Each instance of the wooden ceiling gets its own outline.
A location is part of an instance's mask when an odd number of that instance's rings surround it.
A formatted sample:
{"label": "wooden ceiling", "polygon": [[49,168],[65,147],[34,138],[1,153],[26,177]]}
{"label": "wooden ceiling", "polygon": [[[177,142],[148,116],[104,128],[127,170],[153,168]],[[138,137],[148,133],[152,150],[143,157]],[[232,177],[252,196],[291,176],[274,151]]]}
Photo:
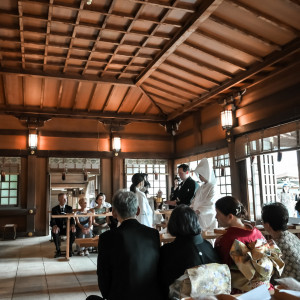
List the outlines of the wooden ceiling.
{"label": "wooden ceiling", "polygon": [[299,63],[300,2],[296,0],[122,0],[93,0],[89,6],[86,0],[0,0],[0,112],[18,115],[28,115],[58,117],[91,118],[102,120],[111,120],[158,122],[179,120],[191,112],[211,103],[218,101],[260,82],[265,78]]}

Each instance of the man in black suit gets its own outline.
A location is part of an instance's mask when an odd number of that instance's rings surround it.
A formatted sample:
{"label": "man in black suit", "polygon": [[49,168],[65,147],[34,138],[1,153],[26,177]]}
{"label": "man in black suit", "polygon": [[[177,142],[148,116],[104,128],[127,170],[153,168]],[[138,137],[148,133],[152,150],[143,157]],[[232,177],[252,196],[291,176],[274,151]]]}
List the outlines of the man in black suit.
{"label": "man in black suit", "polygon": [[[54,257],[56,258],[60,256],[61,256],[60,244],[60,240],[59,239],[60,235],[66,235],[67,219],[68,218],[51,218],[50,225],[52,228],[51,232],[56,248],[56,253]],[[72,213],[72,207],[67,205],[66,203],[67,201],[66,194],[62,193],[61,192],[58,196],[59,205],[56,206],[52,208],[52,215],[59,215]],[[75,237],[76,231],[74,218],[71,218],[70,221],[71,228],[70,231],[70,245],[69,256],[72,256],[72,246],[75,240]]]}
{"label": "man in black suit", "polygon": [[124,190],[119,190],[114,196],[112,201],[113,213],[120,223],[120,227],[104,232],[99,239],[97,272],[99,288],[102,294],[103,298],[110,300],[119,300],[123,299],[138,300],[162,300],[158,282],[158,269],[160,242],[158,230],[140,224],[136,219],[136,215],[138,211],[138,202],[134,193]]}
{"label": "man in black suit", "polygon": [[176,200],[172,201],[166,201],[166,204],[171,205],[177,205],[184,204],[189,206],[195,194],[198,185],[190,176],[189,171],[190,173],[189,166],[186,164],[180,164],[178,168],[178,174],[182,181],[176,194],[177,198]]}

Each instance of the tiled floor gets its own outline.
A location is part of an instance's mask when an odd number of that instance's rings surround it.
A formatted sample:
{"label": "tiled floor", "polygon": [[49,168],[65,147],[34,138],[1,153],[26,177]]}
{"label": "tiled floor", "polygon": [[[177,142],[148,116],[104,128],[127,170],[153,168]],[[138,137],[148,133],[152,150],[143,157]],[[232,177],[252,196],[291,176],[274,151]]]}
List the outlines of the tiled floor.
{"label": "tiled floor", "polygon": [[97,253],[91,253],[89,257],[72,256],[68,262],[65,258],[53,258],[55,250],[54,244],[50,242],[50,237],[44,237],[18,238],[15,240],[0,240],[0,300],[35,300],[33,299],[43,300],[49,299],[54,300],[85,300],[88,295],[101,295],[98,288],[96,271],[97,257]]}

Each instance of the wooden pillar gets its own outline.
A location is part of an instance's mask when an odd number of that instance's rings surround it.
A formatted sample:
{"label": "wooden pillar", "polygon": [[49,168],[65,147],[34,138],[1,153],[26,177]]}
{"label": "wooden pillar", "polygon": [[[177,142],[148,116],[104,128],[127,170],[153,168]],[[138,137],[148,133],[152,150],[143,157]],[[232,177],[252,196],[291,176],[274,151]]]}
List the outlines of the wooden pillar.
{"label": "wooden pillar", "polygon": [[241,198],[240,179],[239,171],[237,163],[235,159],[235,144],[232,138],[228,143],[228,148],[230,163],[231,179],[231,183],[232,193],[233,197],[235,197],[240,200]]}
{"label": "wooden pillar", "polygon": [[27,179],[28,177],[27,184],[27,226],[26,231],[29,236],[30,236],[34,235],[35,229],[35,223],[36,201],[36,188],[37,184],[36,169],[36,157],[35,155],[31,155],[29,156],[28,157],[28,170]]}
{"label": "wooden pillar", "polygon": [[118,190],[124,187],[123,184],[123,178],[124,174],[122,166],[123,160],[118,156],[114,156],[112,159],[112,195]]}

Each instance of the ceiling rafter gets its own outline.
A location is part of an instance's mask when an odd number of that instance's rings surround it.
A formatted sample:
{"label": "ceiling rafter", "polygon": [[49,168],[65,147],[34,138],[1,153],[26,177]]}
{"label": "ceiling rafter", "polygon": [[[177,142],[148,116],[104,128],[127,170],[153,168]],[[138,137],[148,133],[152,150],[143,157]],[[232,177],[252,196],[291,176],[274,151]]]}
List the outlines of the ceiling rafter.
{"label": "ceiling rafter", "polygon": [[132,116],[134,114],[137,107],[139,105],[142,98],[144,96],[143,93],[141,93],[134,106],[130,113]]}
{"label": "ceiling rafter", "polygon": [[5,74],[2,74],[2,76],[0,76],[1,78],[1,82],[3,89],[3,95],[4,105],[7,106],[8,104],[8,97],[7,92],[8,94],[6,87],[6,78]]}
{"label": "ceiling rafter", "polygon": [[247,36],[267,46],[274,48],[274,50],[276,50],[280,51],[281,49],[281,47],[277,44],[266,39],[267,38],[262,37],[258,34],[253,33],[246,29],[241,27],[236,24],[232,24],[231,22],[227,21],[224,20],[216,16],[211,16],[210,18],[212,21],[221,25],[224,27],[226,27],[231,30],[236,32]]}
{"label": "ceiling rafter", "polygon": [[77,82],[77,86],[75,90],[75,94],[72,106],[72,108],[74,111],[78,102],[79,94],[82,87],[82,82],[78,81],[80,82]]}
{"label": "ceiling rafter", "polygon": [[131,91],[132,87],[128,87],[125,94],[122,99],[116,111],[118,114],[125,101],[127,96],[128,96],[129,92]]}
{"label": "ceiling rafter", "polygon": [[159,105],[152,99],[152,97],[147,94],[143,87],[139,86],[139,88],[144,95],[146,95],[146,96],[153,104],[159,111],[162,115],[165,115],[163,111]]}
{"label": "ceiling rafter", "polygon": [[[145,0],[129,0],[132,2],[142,4],[146,4],[160,7],[165,9],[178,10],[187,12],[192,13],[194,13],[196,9],[197,8],[189,8],[188,5],[184,6],[184,5],[179,6],[167,5],[164,2],[152,0],[151,1],[149,0],[143,1]],[[191,6],[190,4],[189,6]]]}
{"label": "ceiling rafter", "polygon": [[149,76],[149,79],[152,79],[159,82],[174,88],[186,93],[187,93],[193,96],[198,96],[199,94],[195,92],[189,90],[181,86],[179,86],[166,80],[164,80],[152,74],[150,78]]}
{"label": "ceiling rafter", "polygon": [[36,70],[29,70],[31,71],[23,70],[18,70],[7,68],[0,68],[0,74],[12,74],[20,76],[24,76],[28,75],[34,77],[40,77],[60,79],[65,79],[79,81],[85,81],[99,83],[109,83],[118,85],[122,85],[135,86],[135,85],[132,80],[126,79],[105,78],[101,78],[97,76],[91,75],[85,75],[85,76],[74,74],[68,74],[44,72]]}
{"label": "ceiling rafter", "polygon": [[223,1],[224,0],[205,0],[201,2],[199,9],[191,16],[191,17],[182,28],[174,37],[163,49],[151,63],[145,69],[139,76],[136,81],[137,85],[139,85],[148,78],[151,74],[162,62],[166,60],[168,56],[176,50],[178,46],[184,42],[197,28],[202,22],[206,20]]}
{"label": "ceiling rafter", "polygon": [[62,96],[63,88],[63,84],[62,80],[59,80],[58,96],[57,97],[57,110],[59,110],[61,106]]}
{"label": "ceiling rafter", "polygon": [[155,97],[157,103],[162,104],[167,107],[174,109],[174,107],[176,108],[185,106],[183,104],[179,104],[178,102],[170,100],[170,99],[154,93],[150,93],[149,91],[149,95],[150,95],[154,97]]}
{"label": "ceiling rafter", "polygon": [[165,65],[173,67],[183,71],[189,74],[191,74],[197,77],[199,77],[205,79],[205,80],[215,84],[215,85],[219,85],[222,84],[218,81],[199,72],[200,71],[195,71],[181,65],[180,64],[168,61],[165,61],[164,64]]}
{"label": "ceiling rafter", "polygon": [[255,60],[263,62],[263,58],[261,57],[256,53],[240,45],[235,45],[226,39],[213,35],[198,28],[195,33],[195,34],[199,34],[201,37],[201,35],[211,40],[216,41],[232,49],[235,49],[248,55],[253,57]]}
{"label": "ceiling rafter", "polygon": [[186,97],[185,97],[181,94],[174,92],[171,91],[161,87],[159,87],[153,84],[147,83],[149,82],[144,82],[143,85],[144,86],[152,88],[156,90],[164,93],[170,95],[179,99],[179,101],[186,102],[190,102],[190,99]]}
{"label": "ceiling rafter", "polygon": [[160,99],[165,101],[169,103],[176,104],[174,105],[183,107],[185,105],[182,103],[177,102],[179,101],[175,101],[169,98],[163,96],[154,92],[147,91],[148,95],[153,96]]}
{"label": "ceiling rafter", "polygon": [[[162,69],[157,69],[156,72],[168,76],[172,81],[172,78],[176,79],[183,82],[184,83],[194,87],[205,91],[209,91],[209,88],[204,87],[203,85],[198,85],[200,84],[190,81],[187,80],[187,79],[180,76],[174,74],[170,72],[168,72]],[[153,76],[152,74],[151,77]]]}
{"label": "ceiling rafter", "polygon": [[178,51],[177,51],[172,54],[175,56],[176,56],[181,59],[191,62],[201,68],[204,68],[211,71],[219,73],[228,78],[232,78],[234,76],[229,72],[228,72],[223,69],[209,63],[207,63],[194,57]]}
{"label": "ceiling rafter", "polygon": [[284,48],[281,52],[275,52],[271,54],[265,58],[264,62],[253,65],[246,71],[243,71],[239,73],[233,78],[226,81],[221,85],[217,87],[211,89],[211,91],[202,95],[201,97],[194,99],[192,103],[185,105],[180,111],[176,111],[172,113],[168,116],[168,120],[174,119],[190,110],[194,109],[201,104],[220,93],[230,88],[236,84],[241,82],[249,77],[254,75],[269,66],[298,51],[300,47],[300,38],[297,39],[290,43],[286,46]]}
{"label": "ceiling rafter", "polygon": [[[299,35],[299,31],[280,20],[271,16],[270,15],[256,9],[238,0],[231,0],[230,3],[235,6],[251,14],[256,18],[258,18],[264,20],[264,21],[269,23],[281,30],[292,32],[297,35]],[[295,4],[299,4],[299,2]]]}
{"label": "ceiling rafter", "polygon": [[22,63],[22,68],[25,69],[25,56],[24,39],[24,32],[23,27],[24,29],[23,22],[23,17],[22,19],[23,11],[22,4],[19,0],[18,2],[18,6],[19,20],[19,26],[20,44],[21,49]]}
{"label": "ceiling rafter", "polygon": [[188,47],[202,52],[207,54],[211,56],[216,60],[218,60],[222,62],[228,63],[232,65],[237,67],[242,70],[246,70],[247,68],[235,59],[227,57],[228,56],[223,55],[220,53],[216,53],[204,48],[203,46],[195,45],[190,42],[186,41],[184,44]]}
{"label": "ceiling rafter", "polygon": [[90,112],[91,110],[91,105],[93,104],[96,94],[96,90],[98,86],[98,84],[96,83],[94,83],[93,86],[89,99],[87,105],[87,111]]}
{"label": "ceiling rafter", "polygon": [[110,88],[109,93],[107,95],[101,111],[101,112],[105,112],[104,111],[107,106],[109,102],[114,89],[114,85],[113,84]]}
{"label": "ceiling rafter", "polygon": [[41,85],[41,89],[40,104],[40,108],[42,109],[44,104],[45,92],[45,78],[42,78],[41,81],[42,81]]}

